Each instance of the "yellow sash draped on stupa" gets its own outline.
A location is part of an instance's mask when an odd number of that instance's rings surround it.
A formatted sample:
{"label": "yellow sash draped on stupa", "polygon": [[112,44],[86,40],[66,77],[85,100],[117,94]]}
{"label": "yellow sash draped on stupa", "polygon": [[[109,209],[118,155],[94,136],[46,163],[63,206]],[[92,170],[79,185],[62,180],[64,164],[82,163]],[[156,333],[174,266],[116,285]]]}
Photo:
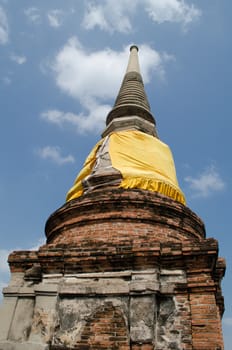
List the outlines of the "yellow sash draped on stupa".
{"label": "yellow sash draped on stupa", "polygon": [[[185,205],[185,199],[184,195],[180,189],[178,183],[176,176],[175,167],[171,151],[167,145],[155,137],[136,130],[126,130],[111,133],[108,137],[109,139],[108,150],[112,166],[121,173],[121,182],[119,187],[127,189],[135,188],[157,192],[167,196]],[[67,201],[78,197],[83,194],[83,189],[82,182],[86,177],[90,175],[95,164],[97,152],[106,139],[102,139],[93,149],[87,158],[83,168],[76,179],[74,186],[70,190],[67,195]]]}

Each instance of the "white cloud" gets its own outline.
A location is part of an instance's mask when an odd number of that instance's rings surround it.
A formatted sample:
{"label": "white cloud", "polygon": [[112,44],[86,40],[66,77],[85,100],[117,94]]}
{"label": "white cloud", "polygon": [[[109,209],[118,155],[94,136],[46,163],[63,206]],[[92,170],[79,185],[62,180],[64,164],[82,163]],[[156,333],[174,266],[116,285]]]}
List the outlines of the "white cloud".
{"label": "white cloud", "polygon": [[38,8],[34,7],[30,7],[26,9],[25,8],[24,13],[28,18],[31,22],[36,23],[40,23],[41,19],[41,17],[40,10]]}
{"label": "white cloud", "polygon": [[10,276],[10,272],[8,262],[8,257],[10,253],[10,251],[5,249],[0,249],[0,303],[2,298],[2,294],[1,292],[3,288],[7,286]]}
{"label": "white cloud", "polygon": [[65,156],[65,157],[61,155],[61,152],[59,147],[55,146],[46,146],[46,147],[38,149],[37,152],[37,153],[42,159],[46,159],[51,160],[57,164],[59,165],[63,165],[67,163],[74,163],[75,161],[74,157],[71,155]]}
{"label": "white cloud", "polygon": [[27,60],[26,56],[22,55],[18,55],[12,54],[10,57],[12,61],[13,61],[20,65],[24,64]]}
{"label": "white cloud", "polygon": [[0,7],[0,44],[6,44],[8,42],[9,38],[9,30],[7,17],[5,13],[5,12],[1,6]]}
{"label": "white cloud", "polygon": [[197,177],[196,178],[189,176],[184,179],[189,185],[194,197],[207,197],[214,193],[214,192],[218,192],[222,191],[225,187],[225,184],[219,174],[216,170],[214,166],[210,166]]}
{"label": "white cloud", "polygon": [[119,85],[122,77],[123,71],[128,55],[128,51],[118,52],[107,49],[90,53],[83,49],[76,37],[72,37],[60,51],[55,58],[52,68],[55,74],[56,82],[61,89],[73,97],[78,98],[83,104],[86,99],[95,98],[107,99],[115,96],[116,90],[116,85]]}
{"label": "white cloud", "polygon": [[132,25],[129,16],[134,13],[138,3],[137,0],[130,1],[132,0],[106,0],[101,2],[101,4],[93,3],[87,3],[87,7],[83,22],[83,26],[87,29],[93,29],[98,26],[100,29],[105,30],[110,32],[117,31],[124,33],[132,31]]}
{"label": "white cloud", "polygon": [[40,9],[36,7],[30,7],[24,10],[24,14],[28,17],[29,21],[30,21],[37,24],[41,23],[44,18],[45,15],[46,17],[49,25],[54,28],[56,29],[60,27],[63,23],[64,19],[67,14],[72,14],[74,13],[73,9],[68,10],[70,11],[64,12],[63,10],[59,9],[52,9],[48,11],[46,12],[48,13],[41,13]]}
{"label": "white cloud", "polygon": [[7,273],[9,270],[8,263],[7,261],[9,253],[10,255],[10,250],[0,249],[0,274],[5,273]]}
{"label": "white cloud", "polygon": [[145,0],[142,2],[138,0],[130,1],[132,0],[102,0],[101,2],[97,1],[93,2],[87,2],[87,6],[83,22],[83,26],[87,29],[93,29],[98,26],[102,30],[111,32],[116,31],[126,33],[131,32],[133,29],[132,18],[135,11],[145,11],[151,19],[153,21],[157,23],[171,22],[183,24],[184,28],[190,23],[198,19],[201,14],[200,10],[192,4],[191,5],[187,4],[185,0]]}
{"label": "white cloud", "polygon": [[111,108],[109,105],[98,105],[94,104],[96,105],[86,113],[88,114],[83,114],[77,115],[73,113],[56,110],[49,110],[42,113],[41,116],[42,118],[51,123],[55,124],[59,126],[67,126],[71,125],[75,129],[77,133],[98,132],[103,130],[105,120],[107,115]]}
{"label": "white cloud", "polygon": [[[55,74],[56,83],[60,88],[71,96],[79,99],[83,103],[89,103],[89,100],[98,98],[102,100],[106,100],[113,97],[114,99],[120,85],[126,66],[129,54],[129,46],[125,47],[122,51],[114,51],[110,49],[106,49],[90,53],[81,46],[77,39],[73,37],[67,43],[60,51],[57,55],[51,67]],[[169,59],[166,54],[159,53],[147,45],[140,45],[140,60],[143,78],[145,83],[149,82],[150,76],[152,71],[156,71],[156,73],[163,75],[164,71],[164,64]]]}
{"label": "white cloud", "polygon": [[64,12],[63,11],[58,9],[53,9],[55,10],[50,10],[47,14],[48,21],[50,26],[54,28],[58,28],[62,25],[64,16]]}
{"label": "white cloud", "polygon": [[[59,52],[50,66],[54,74],[57,86],[63,91],[69,95],[79,100],[82,106],[87,112],[77,115],[55,110],[46,111],[41,116],[48,121],[61,126],[69,123],[76,126],[76,130],[80,132],[95,131],[102,129],[103,123],[112,104],[112,100],[116,97],[126,68],[126,64],[129,54],[129,46],[120,51],[114,51],[110,49],[105,49],[100,51],[90,52],[84,49],[77,39],[73,36]],[[140,59],[144,83],[148,82],[153,71],[162,78],[165,73],[164,64],[170,60],[171,56],[165,53],[161,53],[144,44],[140,46]]]}
{"label": "white cloud", "polygon": [[188,5],[185,0],[146,0],[145,10],[146,10],[149,16],[153,21],[158,23],[169,22],[174,22],[181,23],[185,26],[192,22],[200,17],[201,11],[192,4]]}

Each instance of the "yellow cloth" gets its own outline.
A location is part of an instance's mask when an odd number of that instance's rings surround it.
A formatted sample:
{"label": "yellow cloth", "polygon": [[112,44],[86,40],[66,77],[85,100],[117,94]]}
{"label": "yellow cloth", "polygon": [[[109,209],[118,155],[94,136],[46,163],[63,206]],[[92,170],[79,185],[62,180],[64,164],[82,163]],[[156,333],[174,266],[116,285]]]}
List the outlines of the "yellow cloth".
{"label": "yellow cloth", "polygon": [[[112,133],[109,137],[109,153],[112,165],[116,169],[120,171],[122,178],[120,187],[125,188],[138,188],[158,192],[167,196],[185,205],[185,199],[183,194],[178,185],[172,154],[168,146],[155,137],[136,130],[127,130]],[[68,193],[67,197],[67,201],[83,195],[82,180],[91,174],[96,158],[97,151],[105,139],[103,139],[96,145],[86,160],[84,167],[77,177],[74,185]]]}
{"label": "yellow cloth", "polygon": [[103,143],[104,139],[101,139],[95,146],[87,157],[82,170],[81,170],[76,178],[73,186],[68,192],[66,197],[66,201],[69,201],[75,198],[77,198],[83,194],[82,180],[84,180],[87,176],[91,174],[94,165],[96,160],[96,155],[99,148],[102,143]]}
{"label": "yellow cloth", "polygon": [[127,188],[139,188],[158,192],[168,196],[184,204],[185,200],[184,196],[179,187],[176,175],[172,154],[168,146],[157,138],[139,131],[132,130],[134,131],[124,131],[112,133],[110,137],[109,153],[112,162],[112,166],[121,172],[123,178],[120,187]]}

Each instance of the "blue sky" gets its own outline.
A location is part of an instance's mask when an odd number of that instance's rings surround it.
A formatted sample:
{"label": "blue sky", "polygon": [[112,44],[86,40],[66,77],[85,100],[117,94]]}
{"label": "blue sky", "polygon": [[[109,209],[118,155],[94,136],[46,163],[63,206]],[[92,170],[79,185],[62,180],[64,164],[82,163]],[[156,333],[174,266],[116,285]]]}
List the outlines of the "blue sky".
{"label": "blue sky", "polygon": [[0,289],[8,280],[7,256],[11,250],[36,248],[44,242],[44,224],[49,215],[64,203],[66,193],[71,186],[88,153],[99,139],[107,113],[113,104],[126,68],[129,53],[128,48],[131,44],[138,44],[141,68],[149,101],[157,122],[159,137],[171,147],[174,156],[179,183],[186,196],[188,206],[200,216],[205,223],[208,237],[214,237],[219,241],[220,255],[227,259],[227,271],[223,282],[226,310],[223,323],[226,350],[232,342],[231,249],[232,240],[230,236],[231,218],[232,173],[231,160],[231,101],[232,81],[231,77],[232,31],[231,24],[232,2],[228,0],[195,1],[191,0],[116,0],[86,1],[68,0],[30,1],[0,0],[0,108],[1,112],[0,149],[1,168],[0,177],[0,231],[1,235],[0,252]]}

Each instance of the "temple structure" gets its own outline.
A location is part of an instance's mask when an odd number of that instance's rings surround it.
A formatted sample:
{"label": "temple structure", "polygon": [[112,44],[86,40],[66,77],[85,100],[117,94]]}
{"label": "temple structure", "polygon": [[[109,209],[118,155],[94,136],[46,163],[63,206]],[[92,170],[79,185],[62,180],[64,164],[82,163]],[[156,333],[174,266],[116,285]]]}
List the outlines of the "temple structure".
{"label": "temple structure", "polygon": [[139,67],[137,46],[132,46],[127,70],[114,106],[106,118],[106,126],[101,139],[93,149],[67,195],[67,202],[48,218],[45,229],[47,243],[35,251],[14,251],[9,257],[11,280],[9,286],[4,289],[4,301],[0,311],[0,350],[153,350],[223,350],[221,323],[224,307],[220,284],[225,268],[224,260],[218,257],[218,245],[216,239],[206,238],[204,225],[200,218],[185,205],[185,197],[178,185],[173,158],[169,147],[158,138],[155,120],[150,109]]}

